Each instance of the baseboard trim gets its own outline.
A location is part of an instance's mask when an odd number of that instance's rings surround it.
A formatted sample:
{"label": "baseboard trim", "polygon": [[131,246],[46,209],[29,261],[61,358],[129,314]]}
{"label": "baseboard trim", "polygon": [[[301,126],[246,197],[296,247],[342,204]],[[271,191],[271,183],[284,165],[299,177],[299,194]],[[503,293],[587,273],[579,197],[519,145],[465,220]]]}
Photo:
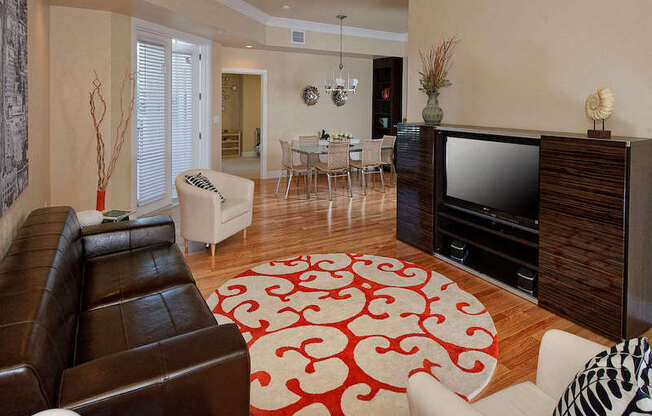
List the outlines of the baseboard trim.
{"label": "baseboard trim", "polygon": [[243,152],[241,153],[241,157],[246,157],[251,158],[259,156],[257,155],[259,154],[255,151],[251,151],[247,152]]}

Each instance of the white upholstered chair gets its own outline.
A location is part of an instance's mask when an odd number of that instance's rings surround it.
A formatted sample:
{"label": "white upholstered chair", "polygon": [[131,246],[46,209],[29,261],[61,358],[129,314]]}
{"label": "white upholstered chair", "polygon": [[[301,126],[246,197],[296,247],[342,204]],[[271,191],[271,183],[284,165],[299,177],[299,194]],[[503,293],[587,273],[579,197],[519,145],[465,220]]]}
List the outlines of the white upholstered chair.
{"label": "white upholstered chair", "polygon": [[471,404],[461,398],[426,373],[418,373],[409,378],[407,390],[411,416],[535,416],[550,416],[566,388],[575,375],[586,363],[592,357],[607,347],[559,330],[550,330],[545,333],[540,346],[536,383],[526,382],[514,385]]}
{"label": "white upholstered chair", "polygon": [[[246,230],[252,223],[254,184],[251,180],[220,172],[200,169],[196,169],[183,172],[175,179],[175,185],[178,193],[181,216],[180,232],[186,243],[186,250],[188,241],[197,241],[210,244],[211,248],[211,253],[214,257],[216,244],[241,231],[246,234]],[[225,202],[221,203],[217,194],[186,183],[185,176],[199,173],[207,177],[211,182],[224,196]]]}

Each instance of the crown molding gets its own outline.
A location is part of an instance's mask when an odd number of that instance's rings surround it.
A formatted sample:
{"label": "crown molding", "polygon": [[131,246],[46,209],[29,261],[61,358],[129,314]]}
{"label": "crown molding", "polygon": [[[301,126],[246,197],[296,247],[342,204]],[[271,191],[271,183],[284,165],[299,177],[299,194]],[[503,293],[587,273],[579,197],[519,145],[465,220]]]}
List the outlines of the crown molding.
{"label": "crown molding", "polygon": [[218,2],[248,17],[265,25],[271,16],[259,9],[243,0],[215,0]]}
{"label": "crown molding", "polygon": [[[260,23],[266,26],[281,28],[302,30],[321,33],[334,34],[339,34],[340,27],[336,24],[330,24],[297,19],[285,18],[272,16],[250,4],[243,0],[215,0],[218,2]],[[405,42],[408,40],[408,33],[403,33],[391,32],[368,29],[349,26],[343,26],[343,34],[348,36]]]}

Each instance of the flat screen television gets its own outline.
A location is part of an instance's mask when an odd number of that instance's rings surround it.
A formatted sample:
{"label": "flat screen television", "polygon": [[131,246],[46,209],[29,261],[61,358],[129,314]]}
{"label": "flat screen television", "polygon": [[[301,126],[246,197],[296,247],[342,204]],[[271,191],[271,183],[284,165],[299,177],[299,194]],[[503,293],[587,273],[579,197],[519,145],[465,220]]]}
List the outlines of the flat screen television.
{"label": "flat screen television", "polygon": [[539,142],[534,139],[503,139],[491,140],[449,136],[446,138],[445,155],[446,171],[445,188],[445,201],[450,205],[473,211],[480,214],[503,219],[525,226],[536,227],[538,223],[539,212]]}

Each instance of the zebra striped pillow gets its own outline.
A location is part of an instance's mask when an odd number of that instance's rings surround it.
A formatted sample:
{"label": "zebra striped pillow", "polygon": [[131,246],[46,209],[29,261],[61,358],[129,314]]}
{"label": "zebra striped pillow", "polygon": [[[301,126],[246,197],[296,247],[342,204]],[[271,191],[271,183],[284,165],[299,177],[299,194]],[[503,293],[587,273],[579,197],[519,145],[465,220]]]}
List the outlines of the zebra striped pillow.
{"label": "zebra striped pillow", "polygon": [[573,379],[560,399],[552,416],[580,416],[587,415],[617,416],[652,415],[652,398],[650,397],[649,382],[651,371],[651,355],[650,346],[646,338],[627,340],[593,357]]}
{"label": "zebra striped pillow", "polygon": [[185,175],[185,180],[187,183],[202,189],[208,190],[216,193],[221,203],[225,203],[225,199],[221,192],[213,185],[207,177],[198,172],[196,175]]}

